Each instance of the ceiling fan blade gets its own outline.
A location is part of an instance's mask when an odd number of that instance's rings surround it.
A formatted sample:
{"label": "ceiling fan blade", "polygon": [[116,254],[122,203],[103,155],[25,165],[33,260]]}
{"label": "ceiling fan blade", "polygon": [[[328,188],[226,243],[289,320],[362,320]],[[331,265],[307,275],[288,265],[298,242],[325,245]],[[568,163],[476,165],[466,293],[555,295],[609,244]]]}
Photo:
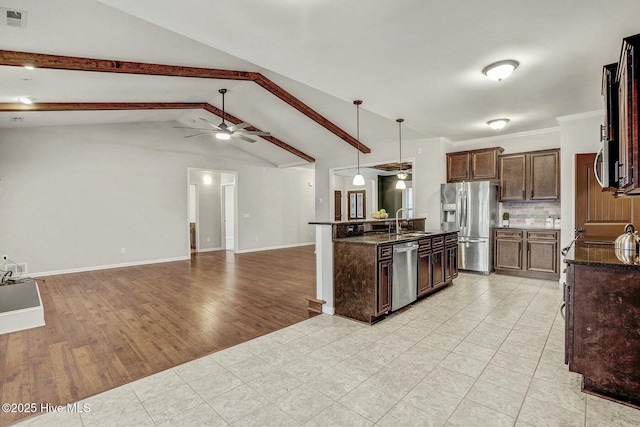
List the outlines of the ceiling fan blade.
{"label": "ceiling fan blade", "polygon": [[271,135],[270,132],[256,131],[242,131],[242,133],[246,135],[265,136],[269,136]]}
{"label": "ceiling fan blade", "polygon": [[219,126],[215,125],[209,121],[203,118],[200,118],[200,120],[206,123],[210,126],[217,130],[221,130],[221,128]]}
{"label": "ceiling fan blade", "polygon": [[212,135],[216,132],[212,132],[208,131],[208,132],[185,136],[184,138],[189,138],[198,136],[207,135]]}
{"label": "ceiling fan blade", "polygon": [[251,138],[250,138],[238,133],[234,134],[231,136],[234,137],[239,138],[243,140],[251,143],[255,143],[255,140]]}
{"label": "ceiling fan blade", "polygon": [[251,126],[249,123],[243,122],[238,124],[230,126],[227,129],[231,131],[232,132],[244,129]]}
{"label": "ceiling fan blade", "polygon": [[178,126],[174,126],[173,128],[178,129],[182,129],[199,130],[213,132],[217,132],[217,131],[213,129],[197,128],[185,126],[183,127]]}

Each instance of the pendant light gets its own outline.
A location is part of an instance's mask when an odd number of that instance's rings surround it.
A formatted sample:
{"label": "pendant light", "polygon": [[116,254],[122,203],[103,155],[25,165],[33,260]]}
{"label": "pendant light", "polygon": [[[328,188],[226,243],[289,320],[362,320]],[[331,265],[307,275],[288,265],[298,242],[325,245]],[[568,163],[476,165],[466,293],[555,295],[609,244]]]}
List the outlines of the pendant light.
{"label": "pendant light", "polygon": [[399,160],[400,170],[398,174],[397,173],[398,180],[395,188],[401,190],[406,189],[405,181],[408,175],[403,168],[402,158],[401,137],[401,125],[404,119],[400,118],[396,120],[399,127],[399,153],[400,155]]}
{"label": "pendant light", "polygon": [[352,102],[356,105],[357,119],[357,147],[357,173],[354,177],[352,185],[357,186],[361,186],[365,185],[365,181],[363,175],[360,174],[359,165],[359,155],[360,151],[359,138],[359,107],[362,103],[362,100],[356,100]]}

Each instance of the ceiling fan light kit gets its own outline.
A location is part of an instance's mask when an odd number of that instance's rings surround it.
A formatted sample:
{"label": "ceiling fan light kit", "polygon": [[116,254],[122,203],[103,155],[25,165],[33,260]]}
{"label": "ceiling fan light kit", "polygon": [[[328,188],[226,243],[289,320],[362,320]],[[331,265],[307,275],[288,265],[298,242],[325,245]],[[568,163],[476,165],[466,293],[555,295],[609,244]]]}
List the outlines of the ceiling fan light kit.
{"label": "ceiling fan light kit", "polygon": [[354,177],[352,185],[357,186],[364,186],[365,182],[363,175],[360,174],[359,165],[359,155],[360,151],[359,136],[359,108],[363,101],[360,100],[355,100],[353,102],[356,106],[357,124],[357,134],[356,138],[357,142],[357,173]]}
{"label": "ceiling fan light kit", "polygon": [[[235,137],[254,144],[256,140],[249,137],[249,135],[262,136],[270,136],[270,132],[264,132],[254,128],[256,130],[246,130],[247,128],[251,128],[253,126],[248,123],[243,122],[229,126],[226,124],[225,109],[225,94],[227,93],[227,89],[221,89],[218,91],[222,96],[222,113],[221,115],[222,121],[219,125],[215,125],[208,120],[201,117],[200,120],[212,128],[210,129],[198,129],[206,132],[187,136],[185,138],[193,137],[197,136],[215,134],[216,139],[225,141]],[[195,128],[189,127],[190,130]],[[233,120],[240,120],[236,119],[230,119]]]}

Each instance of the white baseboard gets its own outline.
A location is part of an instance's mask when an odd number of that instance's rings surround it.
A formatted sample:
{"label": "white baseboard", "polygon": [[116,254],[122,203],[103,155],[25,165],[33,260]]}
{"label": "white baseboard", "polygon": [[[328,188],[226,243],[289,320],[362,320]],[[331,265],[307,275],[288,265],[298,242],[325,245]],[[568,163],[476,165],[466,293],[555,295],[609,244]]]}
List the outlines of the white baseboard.
{"label": "white baseboard", "polygon": [[33,273],[29,273],[29,277],[40,277],[56,275],[91,271],[136,266],[160,263],[189,260],[191,256],[182,256],[184,257],[179,257],[151,260],[139,261],[124,263],[96,266],[85,267],[70,269]]}
{"label": "white baseboard", "polygon": [[322,308],[322,312],[326,314],[333,315],[335,314],[334,308],[332,307],[328,307],[325,303]]}
{"label": "white baseboard", "polygon": [[238,250],[234,253],[245,253],[262,251],[288,248],[306,246],[315,245],[315,242],[305,242],[307,243],[302,243],[286,245],[273,246],[269,247],[265,247],[249,249]]}
{"label": "white baseboard", "polygon": [[202,249],[199,250],[195,253],[209,252],[225,250],[224,249],[223,247],[214,247],[216,248],[212,248]]}

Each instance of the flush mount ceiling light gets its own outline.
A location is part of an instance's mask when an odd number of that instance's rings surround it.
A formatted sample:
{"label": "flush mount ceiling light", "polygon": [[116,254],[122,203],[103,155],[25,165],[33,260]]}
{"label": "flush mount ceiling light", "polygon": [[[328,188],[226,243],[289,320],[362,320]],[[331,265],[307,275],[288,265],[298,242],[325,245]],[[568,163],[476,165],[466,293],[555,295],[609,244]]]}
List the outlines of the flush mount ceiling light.
{"label": "flush mount ceiling light", "polygon": [[365,184],[364,176],[360,174],[359,165],[359,155],[360,151],[359,138],[359,108],[362,103],[362,100],[355,100],[352,102],[356,105],[357,119],[357,131],[356,135],[357,143],[357,173],[354,177],[352,184],[355,186],[361,186]]}
{"label": "flush mount ceiling light", "polygon": [[408,177],[408,174],[403,170],[402,166],[402,162],[401,139],[401,125],[404,120],[400,118],[396,120],[399,127],[399,151],[400,155],[399,160],[400,170],[397,175],[398,179],[395,188],[401,190],[406,189],[406,185],[404,180]]}
{"label": "flush mount ceiling light", "polygon": [[482,70],[482,73],[491,79],[496,81],[500,81],[508,76],[519,66],[519,62],[514,60],[505,60],[490,64]]}
{"label": "flush mount ceiling light", "polygon": [[506,118],[499,118],[501,119],[496,119],[488,121],[487,123],[492,129],[497,130],[504,128],[505,126],[510,120]]}
{"label": "flush mount ceiling light", "polygon": [[32,70],[36,68],[32,65],[24,65],[24,68],[27,70]]}
{"label": "flush mount ceiling light", "polygon": [[25,97],[18,97],[17,100],[22,103],[28,105],[34,104],[32,103],[34,102],[33,98]]}
{"label": "flush mount ceiling light", "polygon": [[206,185],[210,185],[212,182],[212,176],[207,174],[206,173],[203,177],[203,183]]}

